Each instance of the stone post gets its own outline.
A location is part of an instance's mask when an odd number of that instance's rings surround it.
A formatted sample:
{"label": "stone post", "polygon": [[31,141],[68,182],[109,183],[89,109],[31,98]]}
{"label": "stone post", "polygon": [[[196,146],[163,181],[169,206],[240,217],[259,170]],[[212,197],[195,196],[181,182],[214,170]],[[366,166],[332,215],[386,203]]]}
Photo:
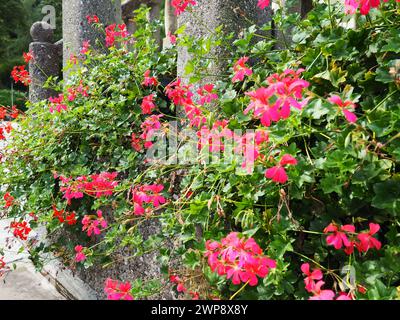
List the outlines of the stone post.
{"label": "stone post", "polygon": [[[121,12],[121,0],[62,0],[63,14],[63,26],[64,66],[72,54],[78,55],[83,44],[83,41],[89,40],[92,47],[99,50],[104,50],[105,34],[100,30],[98,30],[89,24],[86,17],[96,15],[105,26],[116,23],[122,23]],[[63,77],[68,77],[65,73]]]}
{"label": "stone post", "polygon": [[[206,37],[216,28],[222,25],[224,32],[229,33],[234,32],[236,38],[239,38],[242,30],[253,24],[262,25],[271,20],[271,14],[269,9],[262,10],[257,7],[258,0],[197,0],[197,6],[194,6],[192,12],[186,11],[178,17],[178,26],[186,25],[186,34],[199,38]],[[230,56],[226,44],[222,44],[219,48],[216,48],[212,54],[215,60],[208,73],[213,75],[212,79],[205,78],[204,81],[216,81],[216,76],[227,73],[227,65],[225,57]],[[191,58],[185,48],[180,48],[178,52],[178,75],[187,81],[187,75],[185,75],[185,68],[186,64]]]}
{"label": "stone post", "polygon": [[35,22],[32,26],[30,31],[33,41],[29,46],[29,50],[33,53],[34,59],[29,62],[29,70],[32,82],[29,88],[29,100],[34,103],[48,98],[57,94],[54,90],[42,87],[50,76],[59,76],[61,69],[61,60],[62,53],[61,46],[53,43],[53,31],[48,23],[44,22]]}
{"label": "stone post", "polygon": [[171,46],[171,44],[170,40],[168,36],[169,33],[174,34],[177,29],[177,19],[173,9],[170,3],[171,0],[165,0],[165,10],[164,21],[166,38],[163,39],[163,48],[167,48]]}

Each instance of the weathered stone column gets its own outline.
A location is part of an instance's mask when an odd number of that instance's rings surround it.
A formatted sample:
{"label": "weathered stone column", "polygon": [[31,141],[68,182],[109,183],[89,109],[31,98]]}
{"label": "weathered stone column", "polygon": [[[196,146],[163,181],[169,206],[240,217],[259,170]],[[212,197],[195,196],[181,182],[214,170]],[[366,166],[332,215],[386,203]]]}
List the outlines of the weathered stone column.
{"label": "weathered stone column", "polygon": [[[101,50],[105,48],[104,43],[105,35],[88,23],[86,16],[97,15],[101,23],[108,25],[115,23],[122,23],[121,12],[121,0],[63,0],[62,4],[63,10],[63,34],[64,56],[64,66],[72,54],[78,55],[84,41],[89,40],[91,45],[95,48]],[[96,45],[96,41],[100,41],[101,45]]]}
{"label": "weathered stone column", "polygon": [[172,7],[170,1],[172,0],[165,0],[165,10],[164,21],[166,38],[163,39],[163,48],[167,48],[171,46],[170,38],[168,36],[169,33],[174,34],[177,29],[177,18]]}
{"label": "weathered stone column", "polygon": [[[271,11],[267,9],[262,10],[257,7],[258,0],[197,0],[198,5],[193,7],[192,13],[187,11],[179,16],[178,21],[179,26],[186,25],[186,34],[199,38],[207,36],[216,28],[222,24],[224,27],[224,32],[229,33],[234,32],[238,39],[242,30],[253,24],[262,25],[271,20]],[[227,69],[226,59],[223,58],[229,55],[228,49],[226,44],[222,44],[219,48],[216,48],[212,54],[215,58],[213,64],[210,68],[209,73],[217,76],[217,75],[226,73]],[[180,48],[178,52],[178,76],[185,78],[185,67],[187,62],[191,59],[190,56],[185,48]],[[206,82],[211,80],[204,79]]]}
{"label": "weathered stone column", "polygon": [[29,88],[29,100],[32,102],[37,102],[48,98],[57,94],[54,90],[42,87],[50,76],[58,76],[61,70],[62,50],[61,46],[53,43],[53,31],[48,23],[44,22],[35,22],[32,26],[30,31],[33,41],[29,46],[29,51],[33,53],[34,59],[29,62],[29,74],[30,72],[32,82]]}

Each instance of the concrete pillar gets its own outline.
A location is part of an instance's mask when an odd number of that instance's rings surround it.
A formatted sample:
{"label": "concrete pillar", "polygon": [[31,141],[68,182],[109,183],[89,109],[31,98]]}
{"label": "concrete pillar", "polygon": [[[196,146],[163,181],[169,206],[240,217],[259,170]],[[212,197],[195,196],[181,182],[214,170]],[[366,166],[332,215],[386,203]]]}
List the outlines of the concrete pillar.
{"label": "concrete pillar", "polygon": [[[84,41],[89,40],[92,47],[99,50],[105,50],[104,40],[106,35],[89,24],[86,17],[96,15],[105,26],[116,23],[122,23],[121,12],[121,0],[62,0],[63,14],[63,26],[64,66],[72,54],[78,55]],[[97,41],[100,41],[100,45],[96,45]],[[65,73],[64,77],[68,76]]]}
{"label": "concrete pillar", "polygon": [[[187,11],[181,14],[178,18],[178,26],[186,25],[186,34],[199,38],[209,36],[211,31],[222,25],[224,32],[229,33],[233,32],[238,39],[242,30],[254,24],[261,25],[271,20],[271,11],[268,9],[262,10],[257,7],[258,0],[197,0],[197,6],[194,6],[192,12]],[[214,57],[212,66],[210,66],[209,73],[215,75],[226,74],[227,68],[227,63],[225,58],[230,56],[228,50],[230,49],[225,43],[211,52]],[[188,77],[185,73],[185,67],[187,63],[191,58],[186,49],[187,48],[179,48],[178,53],[178,76],[187,81]],[[204,82],[215,81],[215,76],[210,79],[204,78]]]}

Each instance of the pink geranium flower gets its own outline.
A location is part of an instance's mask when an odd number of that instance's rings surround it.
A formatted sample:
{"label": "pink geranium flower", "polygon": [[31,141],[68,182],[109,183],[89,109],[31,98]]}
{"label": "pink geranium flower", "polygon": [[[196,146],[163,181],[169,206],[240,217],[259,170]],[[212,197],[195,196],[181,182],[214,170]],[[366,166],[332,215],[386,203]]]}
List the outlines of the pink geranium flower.
{"label": "pink geranium flower", "polygon": [[142,105],[141,103],[142,114],[151,114],[152,112],[156,107],[155,103],[154,102],[154,94],[151,94],[143,98]]}
{"label": "pink geranium flower", "polygon": [[340,97],[336,95],[333,95],[327,100],[333,104],[337,105],[343,113],[348,122],[353,123],[357,122],[357,116],[352,112],[356,107],[355,103],[349,100],[343,101]]}
{"label": "pink geranium flower", "polygon": [[75,259],[76,262],[81,262],[85,260],[86,260],[86,256],[83,252],[83,246],[79,245],[77,245],[76,247],[75,245],[75,250],[76,254]]}
{"label": "pink geranium flower", "polygon": [[286,155],[283,155],[278,165],[273,167],[266,170],[265,174],[266,178],[271,179],[275,182],[282,184],[286,183],[288,179],[288,177],[286,171],[284,167],[286,165],[297,165],[297,160],[292,156],[288,154],[284,154]]}
{"label": "pink geranium flower", "polygon": [[257,4],[259,8],[263,10],[264,9],[270,5],[270,0],[258,0],[258,4]]}
{"label": "pink geranium flower", "polygon": [[177,16],[184,12],[189,5],[193,5],[193,6],[197,4],[195,0],[171,0],[171,5],[174,9],[175,7],[175,15],[177,15]]}
{"label": "pink geranium flower", "polygon": [[310,269],[310,265],[308,263],[304,263],[301,267],[302,272],[307,276],[304,280],[305,284],[305,288],[308,292],[312,292],[316,289],[316,285],[315,280],[321,280],[323,277],[322,271],[319,269],[314,269],[311,273]]}
{"label": "pink geranium flower", "polygon": [[246,64],[249,59],[249,57],[242,57],[235,63],[233,68],[234,70],[234,77],[232,78],[232,82],[234,83],[239,81],[243,81],[245,76],[251,76],[253,73],[253,71],[249,68],[246,66]]}
{"label": "pink geranium flower", "polygon": [[124,282],[119,282],[119,281],[108,278],[105,283],[105,287],[104,290],[107,295],[107,299],[110,300],[132,300],[134,299],[131,293],[131,284],[128,282],[122,283]]}
{"label": "pink geranium flower", "polygon": [[362,252],[367,252],[369,249],[374,248],[378,250],[380,250],[381,246],[381,242],[373,237],[373,235],[377,233],[380,229],[380,228],[379,224],[371,223],[369,225],[370,230],[366,233],[361,233],[357,235],[357,237],[360,242],[356,244],[357,248]]}
{"label": "pink geranium flower", "polygon": [[347,249],[347,247],[352,247],[353,243],[348,239],[347,233],[355,233],[355,227],[352,225],[346,225],[342,226],[339,228],[335,225],[332,223],[324,229],[324,233],[331,233],[326,239],[328,245],[333,245],[336,250],[341,249],[344,245]]}
{"label": "pink geranium flower", "polygon": [[314,296],[310,297],[309,300],[333,300],[335,296],[335,293],[331,290],[324,290],[321,288],[325,283],[322,281],[318,281],[315,285],[315,287],[313,291]]}
{"label": "pink geranium flower", "polygon": [[144,80],[142,84],[142,85],[147,87],[154,86],[156,87],[158,85],[158,81],[155,76],[150,76],[151,72],[150,70],[146,70],[144,74]]}

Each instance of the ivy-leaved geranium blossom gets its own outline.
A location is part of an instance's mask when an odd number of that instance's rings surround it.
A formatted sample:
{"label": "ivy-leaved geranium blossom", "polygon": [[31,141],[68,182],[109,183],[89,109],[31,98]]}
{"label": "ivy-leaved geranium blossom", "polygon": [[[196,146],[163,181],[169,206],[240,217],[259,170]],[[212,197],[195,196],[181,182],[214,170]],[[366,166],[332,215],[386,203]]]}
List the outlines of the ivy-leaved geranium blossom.
{"label": "ivy-leaved geranium blossom", "polygon": [[85,215],[83,219],[82,218],[82,222],[83,228],[82,226],[82,231],[86,231],[88,236],[97,235],[101,233],[100,227],[104,228],[103,229],[107,228],[107,223],[103,216],[102,210],[98,210],[97,213],[97,217],[90,215]]}
{"label": "ivy-leaved geranium blossom", "polygon": [[128,282],[122,282],[108,278],[105,283],[105,285],[104,290],[107,295],[107,299],[110,300],[132,300],[134,299],[131,293],[131,284]]}
{"label": "ivy-leaved geranium blossom", "polygon": [[259,8],[263,10],[264,9],[270,5],[270,0],[258,0],[258,4],[257,4]]}
{"label": "ivy-leaved geranium blossom", "polygon": [[370,223],[369,226],[370,231],[360,233],[356,236],[359,241],[356,245],[357,249],[362,252],[366,252],[370,249],[374,248],[378,250],[380,250],[381,246],[381,242],[373,237],[380,229],[380,224]]}
{"label": "ivy-leaved geranium blossom", "polygon": [[121,24],[115,25],[117,24],[113,24],[111,25],[110,25],[105,28],[106,36],[106,47],[110,47],[114,45],[116,40],[118,39],[122,39],[128,37],[128,33],[127,28],[125,24]]}
{"label": "ivy-leaved geranium blossom", "polygon": [[195,0],[169,0],[171,1],[171,5],[175,10],[175,15],[177,15],[177,16],[183,13],[187,8],[190,5],[194,6],[198,4],[197,3]]}
{"label": "ivy-leaved geranium blossom", "polygon": [[142,84],[142,85],[146,87],[155,86],[155,88],[158,84],[158,81],[156,77],[152,76],[151,75],[151,70],[146,70],[144,74],[144,80]]}
{"label": "ivy-leaved geranium blossom", "polygon": [[86,256],[83,251],[84,249],[85,248],[81,245],[76,245],[74,249],[76,253],[75,257],[75,261],[77,262],[81,262],[85,261],[87,257]]}
{"label": "ivy-leaved geranium blossom", "polygon": [[225,275],[227,279],[232,279],[232,283],[236,285],[243,283],[247,283],[251,286],[256,286],[258,283],[258,277],[264,278],[268,275],[271,268],[276,268],[276,261],[271,259],[264,255],[262,250],[253,238],[240,238],[238,232],[232,232],[225,238],[221,239],[221,242],[207,240],[206,247],[207,251],[205,255],[208,259],[208,263],[212,271],[217,272],[220,276]]}
{"label": "ivy-leaved geranium blossom", "polygon": [[313,292],[316,288],[316,283],[314,282],[320,280],[323,278],[323,274],[321,270],[319,269],[315,269],[312,271],[310,271],[310,266],[308,263],[304,263],[301,267],[301,271],[307,276],[304,280],[305,285],[305,289],[309,292]]}
{"label": "ivy-leaved geranium blossom", "polygon": [[[352,14],[356,13],[358,9],[362,15],[367,15],[370,11],[370,10],[374,8],[378,8],[381,4],[381,0],[345,0],[345,4],[346,12]],[[383,0],[383,2],[388,2],[388,0]],[[396,0],[396,2],[400,2],[400,0]]]}
{"label": "ivy-leaved geranium blossom", "polygon": [[259,119],[264,126],[270,126],[272,122],[276,122],[282,119],[287,119],[290,115],[292,107],[300,110],[307,104],[309,99],[303,97],[305,89],[309,86],[308,82],[299,78],[304,69],[294,70],[289,69],[280,74],[273,74],[267,78],[268,87],[262,87],[250,92],[246,92],[246,95],[250,97],[251,102],[244,112],[244,114],[248,114],[252,109],[254,117]]}
{"label": "ivy-leaved geranium blossom", "polygon": [[253,73],[252,69],[251,69],[246,65],[247,61],[248,63],[249,57],[243,56],[245,57],[241,57],[237,62],[236,61],[233,68],[234,70],[234,75],[232,79],[233,84],[234,83],[236,82],[243,81],[245,77],[246,76],[251,76]]}
{"label": "ivy-leaved geranium blossom", "polygon": [[297,160],[292,156],[288,154],[284,154],[286,155],[283,155],[278,165],[273,167],[266,170],[265,174],[266,178],[271,179],[275,182],[283,184],[287,182],[288,178],[286,171],[284,167],[288,165],[293,165],[291,166],[297,165]]}
{"label": "ivy-leaved geranium blossom", "polygon": [[143,114],[151,114],[156,107],[154,100],[155,94],[151,94],[149,95],[144,97],[141,105],[142,113]]}
{"label": "ivy-leaved geranium blossom", "polygon": [[327,100],[333,104],[338,106],[339,108],[343,113],[348,122],[353,123],[357,122],[357,117],[353,112],[356,107],[355,103],[349,100],[344,101],[337,95],[333,95]]}

